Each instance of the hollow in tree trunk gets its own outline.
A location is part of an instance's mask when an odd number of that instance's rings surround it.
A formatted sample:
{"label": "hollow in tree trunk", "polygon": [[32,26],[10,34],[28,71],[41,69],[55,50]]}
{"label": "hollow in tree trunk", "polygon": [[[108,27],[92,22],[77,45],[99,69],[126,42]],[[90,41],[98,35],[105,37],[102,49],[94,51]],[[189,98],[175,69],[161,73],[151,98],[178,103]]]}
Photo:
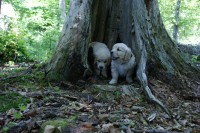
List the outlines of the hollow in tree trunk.
{"label": "hollow in tree trunk", "polygon": [[[169,114],[170,114],[166,107],[152,94],[148,84],[148,81],[146,71],[150,74],[158,76],[161,71],[167,74],[162,75],[171,75],[161,79],[173,84],[173,79],[169,76],[176,77],[181,75],[192,76],[199,78],[198,73],[200,73],[181,57],[178,49],[169,36],[165,29],[159,12],[157,0],[71,0],[69,12],[67,16],[58,45],[54,54],[46,69],[46,77],[50,80],[58,81],[63,80],[76,81],[81,78],[85,70],[89,69],[88,60],[87,60],[89,45],[90,42],[96,41],[105,43],[111,49],[114,44],[121,42],[129,46],[132,50],[136,57],[137,69],[136,76],[139,80],[142,88],[152,102],[157,104]],[[147,70],[145,66],[149,66]]]}

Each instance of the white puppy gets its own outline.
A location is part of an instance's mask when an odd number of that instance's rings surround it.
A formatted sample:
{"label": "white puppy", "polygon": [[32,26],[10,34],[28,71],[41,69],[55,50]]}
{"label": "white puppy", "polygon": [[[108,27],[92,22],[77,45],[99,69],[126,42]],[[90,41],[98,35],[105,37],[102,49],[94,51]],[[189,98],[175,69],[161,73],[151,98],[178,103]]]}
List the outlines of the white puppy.
{"label": "white puppy", "polygon": [[111,84],[116,84],[119,76],[124,77],[125,77],[127,82],[129,83],[133,82],[132,78],[131,77],[133,73],[134,68],[136,64],[135,61],[135,57],[131,51],[131,49],[124,44],[122,43],[118,43],[114,45],[111,51],[111,55],[112,59],[111,66],[112,80],[108,83]]}
{"label": "white puppy", "polygon": [[93,42],[91,43],[93,50],[94,63],[93,67],[96,75],[103,76],[107,78],[108,77],[107,74],[107,69],[110,64],[111,60],[111,57],[110,52],[107,46],[106,45],[106,44],[98,42]]}

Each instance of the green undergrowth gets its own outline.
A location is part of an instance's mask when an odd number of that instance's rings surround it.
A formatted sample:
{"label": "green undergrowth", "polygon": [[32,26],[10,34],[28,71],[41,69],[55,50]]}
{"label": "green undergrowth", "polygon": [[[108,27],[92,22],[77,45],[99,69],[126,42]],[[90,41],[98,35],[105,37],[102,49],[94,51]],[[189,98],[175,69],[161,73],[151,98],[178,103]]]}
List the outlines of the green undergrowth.
{"label": "green undergrowth", "polygon": [[200,63],[200,55],[196,56],[197,55],[192,55],[192,60],[191,58],[192,62],[196,63]]}
{"label": "green undergrowth", "polygon": [[[29,101],[29,99],[19,94],[18,95],[18,91],[25,90],[29,91],[28,92],[41,90],[45,87],[49,86],[49,85],[44,79],[44,74],[42,70],[40,70],[41,65],[35,65],[37,66],[33,67],[31,71],[27,73],[23,73],[28,70],[27,69],[27,68],[8,69],[6,70],[0,71],[0,107],[0,112],[4,112],[12,108],[16,108],[21,104],[22,104],[26,105]],[[16,92],[12,92],[8,90],[16,90]]]}
{"label": "green undergrowth", "polygon": [[7,92],[6,92],[0,95],[0,106],[1,104],[0,112],[3,112],[8,110],[12,108],[16,108],[15,109],[19,108],[19,106],[23,104],[25,105],[30,102],[29,98],[27,98],[23,96],[21,96],[21,95],[14,92],[9,91]]}
{"label": "green undergrowth", "polygon": [[0,78],[5,78],[9,76],[12,76],[25,70],[24,68],[17,68],[17,69],[3,70],[0,71]]}

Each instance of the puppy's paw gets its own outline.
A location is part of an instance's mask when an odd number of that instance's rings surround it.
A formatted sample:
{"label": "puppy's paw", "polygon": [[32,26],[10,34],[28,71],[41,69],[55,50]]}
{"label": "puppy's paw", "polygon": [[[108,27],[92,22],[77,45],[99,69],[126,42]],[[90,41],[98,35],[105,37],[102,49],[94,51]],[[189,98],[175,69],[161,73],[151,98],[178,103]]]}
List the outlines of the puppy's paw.
{"label": "puppy's paw", "polygon": [[132,83],[133,81],[131,77],[127,77],[126,80],[128,83]]}
{"label": "puppy's paw", "polygon": [[108,83],[111,84],[116,84],[117,82],[117,80],[113,79]]}

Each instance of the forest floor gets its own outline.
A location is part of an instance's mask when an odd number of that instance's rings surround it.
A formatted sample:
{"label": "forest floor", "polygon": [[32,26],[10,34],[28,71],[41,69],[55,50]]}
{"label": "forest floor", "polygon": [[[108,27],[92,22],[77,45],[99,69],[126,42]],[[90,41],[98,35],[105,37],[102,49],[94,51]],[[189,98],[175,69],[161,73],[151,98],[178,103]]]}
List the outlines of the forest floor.
{"label": "forest floor", "polygon": [[80,80],[73,84],[65,81],[58,83],[51,83],[44,80],[44,73],[37,64],[24,64],[22,63],[17,65],[0,67],[0,132],[21,133],[31,133],[44,132],[49,133],[53,132],[76,133],[88,132],[93,133],[97,132],[100,133],[141,133],[145,132],[150,133],[164,133],[171,132],[200,133],[200,99],[186,98],[180,94],[180,92],[173,87],[159,80],[149,76],[149,84],[154,95],[168,107],[174,118],[172,119],[156,105],[149,103],[137,82],[128,85],[122,80],[116,85],[108,85],[109,80],[101,79],[92,77],[86,80]]}

